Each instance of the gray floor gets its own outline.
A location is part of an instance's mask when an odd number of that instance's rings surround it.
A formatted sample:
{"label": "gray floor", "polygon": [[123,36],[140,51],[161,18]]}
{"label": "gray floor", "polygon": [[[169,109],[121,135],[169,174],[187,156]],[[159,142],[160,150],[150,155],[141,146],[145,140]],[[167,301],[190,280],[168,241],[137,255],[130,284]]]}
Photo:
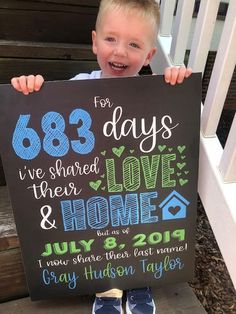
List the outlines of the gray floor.
{"label": "gray floor", "polygon": [[[91,314],[91,312],[93,297],[77,297],[79,298],[68,299],[52,300],[31,302],[30,298],[25,298],[0,304],[0,313],[9,314],[68,314],[66,313],[75,314]],[[202,314],[206,313],[190,287],[185,282],[180,284],[172,285],[153,290],[153,294],[157,307],[157,313],[170,314],[179,314],[183,313],[188,314]]]}

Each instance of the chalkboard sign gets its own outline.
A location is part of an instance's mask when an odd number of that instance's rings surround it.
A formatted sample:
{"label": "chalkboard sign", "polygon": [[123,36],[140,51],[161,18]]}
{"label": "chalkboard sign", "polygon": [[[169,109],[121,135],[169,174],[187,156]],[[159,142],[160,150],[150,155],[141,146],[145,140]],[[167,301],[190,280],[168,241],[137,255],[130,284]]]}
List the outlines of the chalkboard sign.
{"label": "chalkboard sign", "polygon": [[194,266],[194,250],[199,142],[199,129],[201,94],[201,74],[194,74],[181,85],[171,86],[165,83],[162,76],[154,76],[45,83],[40,92],[25,96],[17,92],[9,85],[1,85],[0,90],[0,148],[21,246],[29,289],[32,300],[100,292],[116,287],[122,289],[154,286],[181,281],[187,281],[192,278]]}

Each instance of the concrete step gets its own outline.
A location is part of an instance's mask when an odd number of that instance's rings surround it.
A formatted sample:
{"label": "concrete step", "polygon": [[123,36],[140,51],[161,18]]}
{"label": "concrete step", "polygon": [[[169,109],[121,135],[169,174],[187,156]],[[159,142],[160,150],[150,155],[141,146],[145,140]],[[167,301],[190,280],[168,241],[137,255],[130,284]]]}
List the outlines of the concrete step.
{"label": "concrete step", "polygon": [[[11,301],[0,304],[0,313],[9,314],[63,314],[67,313],[74,314],[91,314],[93,300],[94,296],[78,296],[80,297],[66,299],[37,301],[31,302],[30,298],[24,298]],[[160,314],[205,314],[206,312],[187,283],[180,283],[178,284],[166,286],[159,289],[153,289],[153,294],[157,308],[157,313]]]}

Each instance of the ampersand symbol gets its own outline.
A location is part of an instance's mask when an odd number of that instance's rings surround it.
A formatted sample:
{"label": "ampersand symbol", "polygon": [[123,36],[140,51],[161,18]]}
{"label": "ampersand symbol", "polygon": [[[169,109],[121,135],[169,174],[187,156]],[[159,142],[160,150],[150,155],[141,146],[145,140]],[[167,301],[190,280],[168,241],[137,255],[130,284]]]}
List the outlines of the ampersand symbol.
{"label": "ampersand symbol", "polygon": [[[52,212],[52,210],[51,206],[47,205],[46,205],[42,207],[41,207],[40,211],[41,215],[43,218],[40,225],[42,229],[49,230],[53,228],[57,229],[57,227],[55,225],[55,220],[52,221],[52,222],[48,219],[50,216]],[[46,214],[45,212],[46,209]],[[47,223],[47,227],[46,225]]]}

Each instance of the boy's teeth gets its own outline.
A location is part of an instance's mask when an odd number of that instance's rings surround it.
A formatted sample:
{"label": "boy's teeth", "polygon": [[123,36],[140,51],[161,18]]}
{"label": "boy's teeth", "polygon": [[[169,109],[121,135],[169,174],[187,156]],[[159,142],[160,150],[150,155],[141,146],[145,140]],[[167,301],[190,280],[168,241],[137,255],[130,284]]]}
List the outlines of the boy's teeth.
{"label": "boy's teeth", "polygon": [[115,63],[111,63],[112,66],[119,68],[126,68],[126,65]]}
{"label": "boy's teeth", "polygon": [[119,67],[124,67],[124,65],[115,63],[113,63],[114,66]]}

